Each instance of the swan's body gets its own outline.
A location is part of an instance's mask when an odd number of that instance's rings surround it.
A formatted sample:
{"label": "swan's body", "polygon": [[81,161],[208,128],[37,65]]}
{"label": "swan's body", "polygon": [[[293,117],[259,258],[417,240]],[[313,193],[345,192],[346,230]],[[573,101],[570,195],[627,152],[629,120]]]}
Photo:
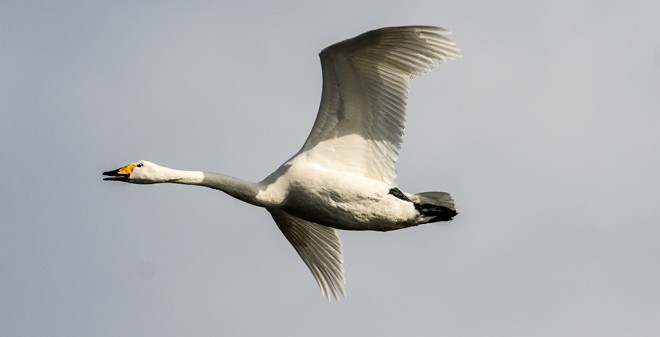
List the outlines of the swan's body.
{"label": "swan's body", "polygon": [[402,193],[395,185],[395,163],[401,143],[405,119],[407,94],[410,77],[424,72],[443,61],[459,57],[459,49],[446,37],[447,31],[437,27],[413,26],[385,28],[369,32],[326,48],[320,54],[323,72],[323,94],[318,115],[309,137],[299,152],[262,182],[254,183],[212,172],[174,170],[146,161],[140,161],[104,174],[112,177],[106,179],[142,184],[161,183],[174,183],[204,186],[220,190],[248,203],[266,208],[312,272],[325,297],[345,295],[343,264],[340,241],[334,229],[390,231],[435,221],[449,221],[457,214],[451,197],[445,192],[430,192],[415,194]]}

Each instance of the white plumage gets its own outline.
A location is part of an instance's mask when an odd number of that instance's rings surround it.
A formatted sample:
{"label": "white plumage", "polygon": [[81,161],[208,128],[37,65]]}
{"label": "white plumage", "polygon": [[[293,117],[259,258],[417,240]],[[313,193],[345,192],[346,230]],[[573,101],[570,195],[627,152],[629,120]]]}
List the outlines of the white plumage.
{"label": "white plumage", "polygon": [[436,221],[449,221],[457,214],[452,198],[445,192],[403,193],[395,185],[395,164],[402,140],[410,78],[420,74],[447,60],[459,57],[459,49],[447,36],[449,32],[441,28],[428,26],[405,26],[374,30],[327,47],[320,53],[323,75],[323,92],[318,115],[308,138],[297,154],[260,183],[253,183],[213,172],[173,170],[147,161],[140,161],[113,171],[104,172],[106,179],[140,184],[175,183],[205,186],[223,191],[236,198],[267,209],[283,233],[311,271],[323,294],[330,299],[346,295],[341,243],[335,229],[388,231]]}

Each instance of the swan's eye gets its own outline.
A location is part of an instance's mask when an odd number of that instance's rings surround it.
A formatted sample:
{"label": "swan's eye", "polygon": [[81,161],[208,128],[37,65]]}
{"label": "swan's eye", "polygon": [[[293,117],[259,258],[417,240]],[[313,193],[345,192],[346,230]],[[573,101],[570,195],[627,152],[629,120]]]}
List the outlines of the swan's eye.
{"label": "swan's eye", "polygon": [[137,166],[139,168],[143,166],[143,164],[142,163],[138,163]]}

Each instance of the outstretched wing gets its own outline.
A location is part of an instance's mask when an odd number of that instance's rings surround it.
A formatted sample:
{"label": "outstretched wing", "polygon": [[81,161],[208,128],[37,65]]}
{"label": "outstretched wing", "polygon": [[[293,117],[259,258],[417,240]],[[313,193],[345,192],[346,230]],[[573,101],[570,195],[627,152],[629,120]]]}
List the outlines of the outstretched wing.
{"label": "outstretched wing", "polygon": [[333,298],[337,301],[339,295],[345,297],[345,283],[341,242],[335,229],[327,227],[301,219],[281,210],[275,209],[268,209],[281,231],[297,252],[312,273],[321,290],[322,294],[329,299]]}
{"label": "outstretched wing", "polygon": [[410,78],[423,73],[443,62],[460,56],[458,47],[446,36],[450,33],[442,28],[427,26],[387,27],[374,30],[327,47],[320,54],[323,76],[323,90],[319,111],[312,130],[299,154],[304,155],[310,160],[332,169],[351,172],[392,184],[396,176],[395,165],[403,135]]}

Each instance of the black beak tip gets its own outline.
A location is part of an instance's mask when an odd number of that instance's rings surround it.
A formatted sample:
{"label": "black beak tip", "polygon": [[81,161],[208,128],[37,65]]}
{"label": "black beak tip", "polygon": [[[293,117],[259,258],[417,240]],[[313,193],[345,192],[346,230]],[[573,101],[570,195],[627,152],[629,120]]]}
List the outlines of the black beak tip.
{"label": "black beak tip", "polygon": [[106,171],[102,173],[102,175],[109,176],[119,176],[119,169],[115,169],[117,170]]}

